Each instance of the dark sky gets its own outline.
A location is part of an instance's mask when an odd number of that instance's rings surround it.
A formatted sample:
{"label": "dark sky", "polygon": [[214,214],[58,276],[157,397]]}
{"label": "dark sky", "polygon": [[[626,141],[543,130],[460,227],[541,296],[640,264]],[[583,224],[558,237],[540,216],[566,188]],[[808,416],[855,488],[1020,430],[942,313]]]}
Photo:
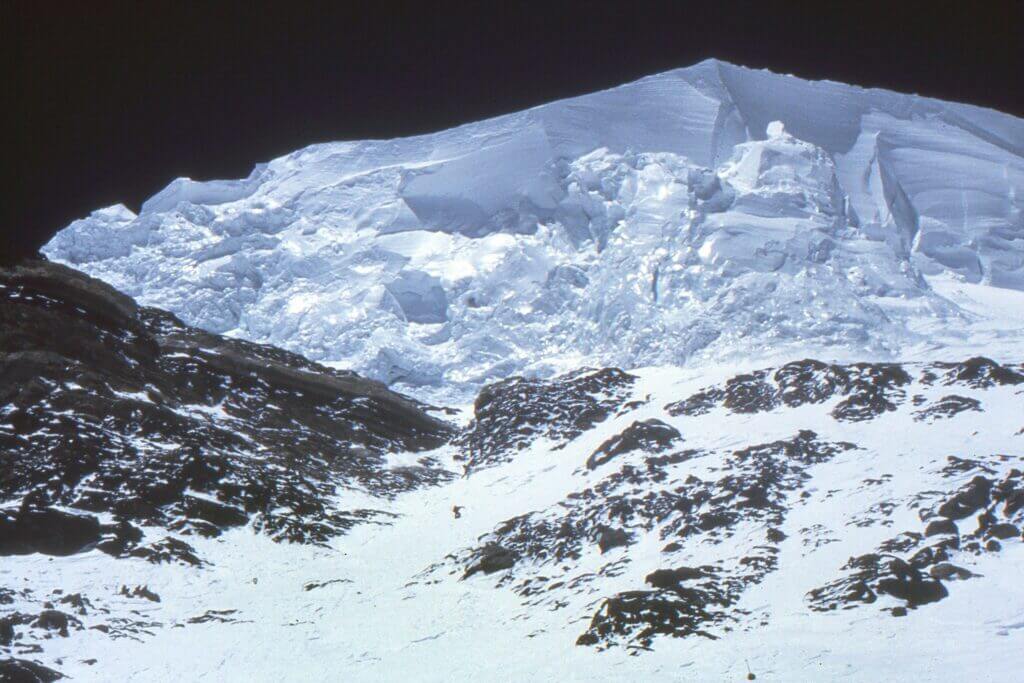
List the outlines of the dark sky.
{"label": "dark sky", "polygon": [[29,253],[70,220],[120,200],[133,208],[179,174],[201,179],[246,176],[253,164],[317,141],[398,136],[431,131],[614,85],[713,56],[745,65],[974,103],[1024,116],[1022,5],[1021,1],[949,2],[742,2],[610,3],[504,2],[501,10],[465,12],[467,3],[338,2],[331,12],[308,12],[300,1],[280,2],[268,13],[257,3],[52,3],[4,2],[0,17],[3,44],[15,54],[3,60],[8,93],[3,106],[13,117],[5,164],[17,179],[2,201],[0,258]]}

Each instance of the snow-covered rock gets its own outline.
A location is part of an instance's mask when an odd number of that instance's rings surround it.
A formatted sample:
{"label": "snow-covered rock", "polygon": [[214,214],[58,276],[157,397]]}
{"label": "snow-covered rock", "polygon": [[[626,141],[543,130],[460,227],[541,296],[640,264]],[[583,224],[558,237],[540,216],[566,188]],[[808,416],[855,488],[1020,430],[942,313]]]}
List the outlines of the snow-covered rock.
{"label": "snow-covered rock", "polygon": [[[471,407],[444,411],[458,426],[379,384],[282,351],[189,328],[164,311],[140,308],[108,286],[55,263],[0,269],[0,680],[190,680],[213,676],[252,680],[742,680],[750,669],[761,679],[932,680],[1015,679],[1024,638],[1024,584],[1024,365],[977,356],[949,361],[836,363],[803,358],[778,365],[578,369],[552,378],[509,378],[485,386]],[[579,274],[563,269],[554,279],[571,286]]]}
{"label": "snow-covered rock", "polygon": [[[0,545],[0,554],[70,555],[96,547],[115,557],[174,558],[182,553],[158,554],[164,539],[145,537],[140,527],[165,527],[183,535],[218,536],[226,529],[250,523],[278,540],[321,544],[376,514],[368,509],[337,510],[339,496],[393,495],[408,487],[432,485],[450,475],[440,468],[424,466],[393,470],[387,466],[392,452],[432,450],[450,439],[453,427],[424,411],[424,406],[358,375],[328,369],[293,354],[188,328],[166,312],[142,309],[107,285],[60,265],[41,263],[0,271]],[[185,547],[177,546],[197,564],[203,563]]]}
{"label": "snow-covered rock", "polygon": [[813,82],[711,60],[614,88],[430,135],[394,140],[317,144],[259,166],[243,181],[177,179],[145,203],[138,215],[119,205],[70,224],[44,248],[45,255],[107,281],[145,304],[160,307],[203,329],[276,345],[393,383],[470,397],[483,383],[517,373],[543,377],[586,363],[626,367],[808,352],[834,357],[902,356],[944,347],[960,355],[966,337],[1011,354],[1024,337],[1002,314],[1024,298],[1024,120],[978,107],[828,82]]}

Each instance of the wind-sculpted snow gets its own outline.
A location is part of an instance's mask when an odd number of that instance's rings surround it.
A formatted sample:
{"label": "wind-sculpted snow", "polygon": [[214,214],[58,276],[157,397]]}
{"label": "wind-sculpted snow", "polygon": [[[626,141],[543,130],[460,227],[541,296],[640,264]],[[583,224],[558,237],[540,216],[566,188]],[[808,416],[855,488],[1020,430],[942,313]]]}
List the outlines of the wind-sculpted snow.
{"label": "wind-sculpted snow", "polygon": [[941,285],[949,281],[983,285],[985,291],[1024,290],[1024,121],[977,107],[827,82],[815,82],[709,61],[608,90],[433,134],[406,139],[320,144],[257,166],[244,181],[175,181],[144,204],[138,216],[121,205],[98,211],[61,231],[44,249],[47,255],[101,278],[146,304],[172,311],[188,324],[282,347],[386,381],[467,397],[484,384],[518,373],[547,377],[584,365],[623,367],[730,359],[793,348],[862,358],[904,354],[924,343],[962,350],[967,331],[1010,346],[1021,341],[1018,327],[983,300],[979,311],[997,327],[980,329],[978,310],[964,311]]}

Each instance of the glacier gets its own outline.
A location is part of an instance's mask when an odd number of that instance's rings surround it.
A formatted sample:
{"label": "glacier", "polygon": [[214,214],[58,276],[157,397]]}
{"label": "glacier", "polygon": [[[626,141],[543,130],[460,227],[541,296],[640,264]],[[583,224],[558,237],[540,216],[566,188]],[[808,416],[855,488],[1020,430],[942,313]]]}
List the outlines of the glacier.
{"label": "glacier", "polygon": [[133,212],[122,205],[101,209],[61,230],[42,250],[47,257],[102,279],[145,305],[162,308],[207,331],[276,345],[335,367],[353,370],[423,396],[471,397],[481,385],[514,374],[545,378],[583,365],[633,367],[722,363],[815,354],[828,359],[934,357],[982,346],[993,357],[1015,355],[1024,337],[1024,119],[979,107],[825,81],[815,82],[710,60],[603,91],[432,134],[400,139],[316,144],[257,166],[245,180],[175,180]]}
{"label": "glacier", "polygon": [[42,249],[51,262],[0,270],[0,459],[14,474],[0,480],[0,673],[102,680],[203,678],[222,671],[253,680],[755,680],[1014,680],[1024,637],[1024,410],[1024,219],[1024,120],[970,105],[775,74],[711,60],[604,91],[428,135],[396,140],[320,143],[260,165],[244,180],[175,180],[134,212],[119,204],[72,223]]}

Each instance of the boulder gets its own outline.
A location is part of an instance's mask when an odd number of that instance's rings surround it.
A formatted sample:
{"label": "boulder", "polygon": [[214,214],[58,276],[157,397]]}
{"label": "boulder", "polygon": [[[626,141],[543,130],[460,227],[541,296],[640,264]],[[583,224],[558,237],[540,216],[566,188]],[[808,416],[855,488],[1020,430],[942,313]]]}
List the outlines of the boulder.
{"label": "boulder", "polygon": [[497,544],[488,544],[478,551],[476,555],[476,562],[467,569],[462,578],[466,579],[479,572],[489,574],[513,567],[519,556],[513,551],[507,549]]}

